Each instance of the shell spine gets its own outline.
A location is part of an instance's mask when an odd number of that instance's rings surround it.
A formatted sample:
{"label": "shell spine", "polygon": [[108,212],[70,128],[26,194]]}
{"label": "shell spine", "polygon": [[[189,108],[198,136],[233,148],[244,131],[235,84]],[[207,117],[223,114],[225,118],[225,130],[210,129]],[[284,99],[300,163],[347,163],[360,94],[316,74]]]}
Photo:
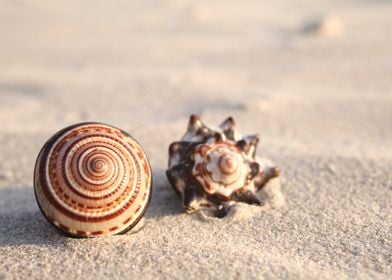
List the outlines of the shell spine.
{"label": "shell spine", "polygon": [[198,116],[192,115],[189,120],[188,129],[180,141],[174,142],[169,146],[169,167],[166,174],[174,190],[180,197],[183,205],[187,212],[192,212],[206,207],[215,209],[215,215],[219,217],[225,216],[235,201],[251,204],[264,204],[256,194],[270,179],[279,176],[280,172],[279,168],[272,166],[264,166],[256,159],[256,151],[260,136],[254,135],[242,137],[234,130],[235,123],[233,118],[229,117],[217,128],[213,129],[205,125]]}

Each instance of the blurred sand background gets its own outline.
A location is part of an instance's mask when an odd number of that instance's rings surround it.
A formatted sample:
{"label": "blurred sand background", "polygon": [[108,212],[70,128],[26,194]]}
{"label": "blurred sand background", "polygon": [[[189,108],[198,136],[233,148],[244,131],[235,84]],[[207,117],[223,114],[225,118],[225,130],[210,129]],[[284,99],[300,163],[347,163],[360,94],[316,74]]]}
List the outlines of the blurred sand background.
{"label": "blurred sand background", "polygon": [[[222,0],[207,1],[163,0],[123,1],[54,1],[0,0],[0,279],[24,278],[91,279],[101,278],[238,279],[298,279],[392,279],[392,2],[377,0],[290,1]],[[39,211],[34,198],[32,181],[35,158],[44,142],[61,127],[87,120],[106,122],[130,132],[144,147],[151,161],[155,182],[152,202],[139,230],[125,235],[98,239],[72,239],[63,237],[47,223]],[[199,215],[185,215],[164,174],[167,164],[167,147],[171,141],[181,138],[191,113],[199,113],[207,123],[215,125],[231,114],[243,133],[260,133],[262,141],[258,154],[269,157],[282,168],[282,189],[287,201],[282,208],[266,211],[240,204],[238,213],[224,219],[205,219]],[[334,16],[332,23],[317,29],[317,20],[326,15]]]}

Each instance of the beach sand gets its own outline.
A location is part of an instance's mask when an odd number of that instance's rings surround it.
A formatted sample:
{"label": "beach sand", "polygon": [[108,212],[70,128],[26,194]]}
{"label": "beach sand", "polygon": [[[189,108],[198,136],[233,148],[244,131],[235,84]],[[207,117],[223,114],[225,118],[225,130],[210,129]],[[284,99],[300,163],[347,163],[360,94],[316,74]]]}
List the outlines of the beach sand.
{"label": "beach sand", "polygon": [[[391,279],[392,275],[392,54],[392,3],[388,1],[310,1],[230,1],[61,1],[13,1],[0,0],[0,279],[26,278],[87,279],[108,278],[231,279]],[[42,216],[35,201],[32,181],[35,159],[44,142],[59,129],[79,121],[98,121],[108,123],[128,131],[142,144],[151,161],[154,177],[152,202],[142,222],[131,232],[124,235],[92,239],[75,239],[63,237]],[[239,204],[225,219],[208,218],[199,213],[186,215],[165,176],[168,158],[168,145],[183,136],[190,115],[198,113],[207,124],[215,125],[232,115],[243,134],[260,133],[259,155],[270,159],[282,169],[281,186],[284,197],[279,206],[266,208]]]}

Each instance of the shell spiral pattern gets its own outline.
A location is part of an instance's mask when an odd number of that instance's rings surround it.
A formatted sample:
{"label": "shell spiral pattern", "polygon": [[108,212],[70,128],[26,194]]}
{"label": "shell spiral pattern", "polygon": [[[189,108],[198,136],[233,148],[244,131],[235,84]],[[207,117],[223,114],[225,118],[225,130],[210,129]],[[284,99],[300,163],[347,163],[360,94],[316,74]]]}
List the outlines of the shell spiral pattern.
{"label": "shell spiral pattern", "polygon": [[240,154],[237,147],[229,143],[222,142],[213,145],[209,144],[204,144],[200,145],[195,148],[193,157],[195,163],[191,174],[198,180],[205,192],[211,195],[212,194],[218,193],[223,196],[228,197],[235,191],[242,188],[246,183],[248,173],[246,160]]}
{"label": "shell spiral pattern", "polygon": [[69,235],[85,237],[109,235],[125,232],[134,226],[141,218],[148,206],[151,194],[151,169],[145,153],[139,144],[131,137],[123,131],[108,125],[97,123],[82,123],[65,128],[49,139],[42,149],[37,159],[35,170],[34,184],[36,199],[43,214],[57,227]]}
{"label": "shell spiral pattern", "polygon": [[169,147],[169,167],[166,174],[174,190],[180,198],[184,209],[189,213],[206,208],[213,209],[215,217],[224,217],[236,202],[242,202],[250,204],[263,205],[264,201],[258,192],[272,179],[279,176],[280,172],[279,168],[256,157],[256,151],[259,140],[259,135],[250,135],[243,137],[235,130],[235,123],[233,118],[229,117],[216,128],[212,128],[204,124],[198,116],[192,115],[189,121],[188,128],[184,136],[178,141],[173,142]]}

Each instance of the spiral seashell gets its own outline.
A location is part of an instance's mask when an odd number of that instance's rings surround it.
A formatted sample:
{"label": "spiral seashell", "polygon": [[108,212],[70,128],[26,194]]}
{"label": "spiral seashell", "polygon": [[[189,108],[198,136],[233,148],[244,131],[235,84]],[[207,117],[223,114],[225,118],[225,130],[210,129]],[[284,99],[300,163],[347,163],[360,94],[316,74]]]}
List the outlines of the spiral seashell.
{"label": "spiral seashell", "polygon": [[132,228],[140,220],[147,208],[150,200],[152,179],[150,166],[142,147],[130,136],[121,130],[105,124],[97,123],[81,123],[63,129],[50,138],[41,150],[35,164],[34,186],[36,198],[41,211],[50,222],[67,234],[73,236],[86,237],[110,235],[124,232]]}
{"label": "spiral seashell", "polygon": [[219,193],[223,196],[228,197],[234,192],[244,186],[248,175],[247,172],[247,166],[243,157],[241,157],[236,146],[225,143],[218,143],[215,145],[203,144],[196,147],[194,153],[194,166],[191,174],[198,180],[205,192],[209,194]]}
{"label": "spiral seashell", "polygon": [[190,119],[187,131],[180,141],[174,142],[169,146],[169,168],[166,173],[173,188],[180,197],[183,205],[187,212],[192,212],[205,207],[216,209],[215,215],[219,217],[225,216],[235,201],[261,205],[263,201],[257,196],[257,192],[271,179],[278,176],[280,172],[279,168],[269,165],[262,164],[256,157],[256,149],[259,139],[256,134],[241,138],[234,129],[234,120],[230,117],[223,122],[217,129],[208,128],[197,115],[193,115]]}

